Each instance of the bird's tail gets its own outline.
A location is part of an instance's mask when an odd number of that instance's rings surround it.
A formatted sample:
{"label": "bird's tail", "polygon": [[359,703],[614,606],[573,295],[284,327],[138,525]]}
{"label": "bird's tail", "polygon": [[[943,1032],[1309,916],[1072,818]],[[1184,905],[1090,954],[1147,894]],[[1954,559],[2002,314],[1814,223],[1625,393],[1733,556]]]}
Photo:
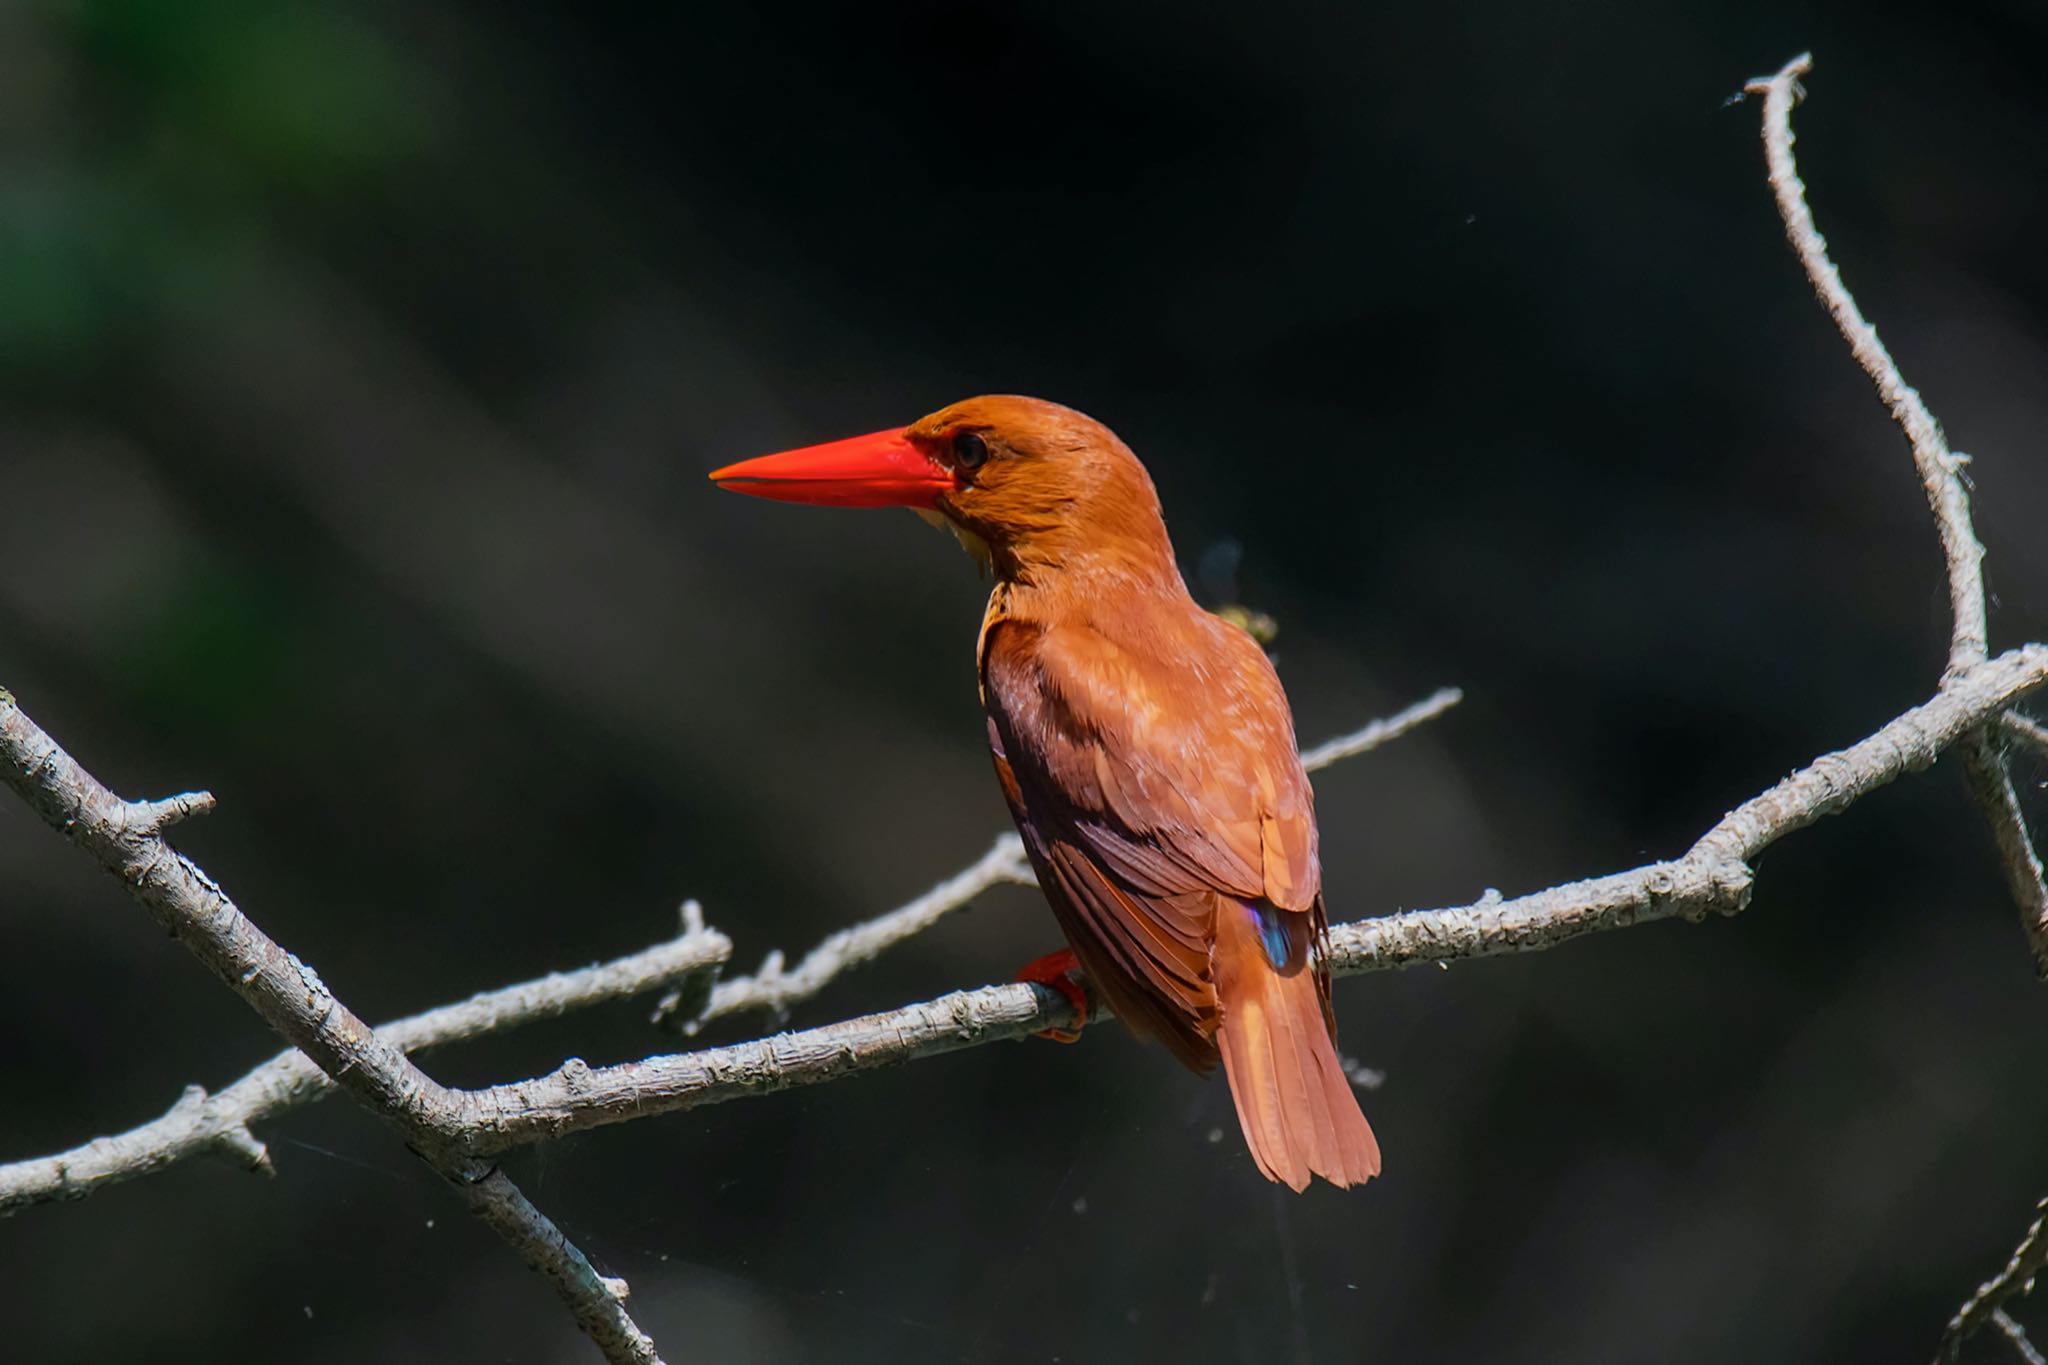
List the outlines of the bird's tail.
{"label": "bird's tail", "polygon": [[1307,960],[1308,916],[1226,900],[1219,906],[1213,962],[1221,1019],[1216,1038],[1247,1145],[1262,1174],[1299,1192],[1317,1174],[1341,1188],[1361,1184],[1380,1172],[1380,1150],[1336,1053],[1314,965]]}

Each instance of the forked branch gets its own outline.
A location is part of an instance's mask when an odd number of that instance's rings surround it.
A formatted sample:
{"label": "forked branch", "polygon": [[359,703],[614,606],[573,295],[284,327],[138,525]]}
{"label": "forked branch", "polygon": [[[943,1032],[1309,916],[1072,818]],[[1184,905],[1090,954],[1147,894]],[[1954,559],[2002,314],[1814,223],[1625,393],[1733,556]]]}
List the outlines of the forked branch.
{"label": "forked branch", "polygon": [[[1982,572],[1983,548],[1976,535],[1963,470],[1968,458],[1951,450],[1940,427],[1918,392],[1912,388],[1845,286],[1813,218],[1794,156],[1791,111],[1801,94],[1799,79],[1811,71],[1811,54],[1801,54],[1772,76],[1751,81],[1745,90],[1764,96],[1763,135],[1769,177],[1788,237],[1814,289],[1905,434],[1937,529],[1947,571],[1952,627],[1946,677],[1955,677],[1977,666],[1988,655],[1988,621]],[[2006,712],[1962,737],[1961,746],[1969,789],[1985,816],[2039,974],[2048,975],[2048,886],[2010,775],[2000,736],[2009,733],[2033,742],[2041,728],[2026,718]],[[1950,1322],[1940,1345],[1939,1360],[1954,1361],[1964,1340],[1986,1321],[1996,1322],[2024,1355],[2034,1351],[2023,1330],[2003,1312],[2005,1299],[2033,1280],[2042,1229],[2038,1219],[2004,1274],[1986,1283]]]}

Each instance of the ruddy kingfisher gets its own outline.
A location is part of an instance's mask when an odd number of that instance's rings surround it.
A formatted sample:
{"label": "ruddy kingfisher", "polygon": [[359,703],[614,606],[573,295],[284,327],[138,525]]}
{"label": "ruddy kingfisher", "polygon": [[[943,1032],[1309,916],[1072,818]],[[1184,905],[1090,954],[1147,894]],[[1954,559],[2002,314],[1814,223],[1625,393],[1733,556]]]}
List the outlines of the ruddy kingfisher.
{"label": "ruddy kingfisher", "polygon": [[976,646],[980,688],[997,778],[1045,894],[1070,946],[1021,974],[1064,990],[1084,1019],[1088,1000],[1069,974],[1077,969],[1135,1034],[1157,1040],[1198,1073],[1222,1060],[1248,1149],[1265,1176],[1301,1191],[1315,1174],[1339,1186],[1359,1185],[1380,1171],[1379,1149],[1337,1054],[1324,947],[1326,929],[1312,791],[1298,755],[1289,706],[1273,665],[1248,633],[1195,604],[1181,577],[1151,477],[1127,446],[1103,424],[1062,405],[1014,395],[962,400],[904,427],[741,461],[709,475],[721,487],[770,499],[848,507],[906,506],[953,531],[995,578]]}

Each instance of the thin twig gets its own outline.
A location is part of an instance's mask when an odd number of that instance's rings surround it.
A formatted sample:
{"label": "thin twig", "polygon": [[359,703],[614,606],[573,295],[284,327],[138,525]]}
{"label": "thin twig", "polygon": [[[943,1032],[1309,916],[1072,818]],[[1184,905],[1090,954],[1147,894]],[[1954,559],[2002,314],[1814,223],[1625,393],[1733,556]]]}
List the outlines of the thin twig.
{"label": "thin twig", "polygon": [[623,1308],[622,1297],[505,1178],[443,1141],[430,1116],[458,1103],[458,1093],[441,1086],[340,1002],[313,971],[261,931],[204,872],[166,843],[160,830],[165,803],[128,803],[104,786],[27,717],[12,696],[0,692],[0,778],[57,830],[121,880],[150,915],[252,1007],[278,1035],[304,1053],[360,1103],[396,1127],[430,1166],[462,1190],[465,1202],[550,1280],[587,1334],[614,1365],[659,1365],[659,1355]]}
{"label": "thin twig", "polygon": [[179,822],[211,812],[216,807],[215,797],[209,792],[193,792],[153,801],[130,802],[127,807],[127,817],[131,828],[137,832],[160,832]]}
{"label": "thin twig", "polygon": [[[808,952],[795,969],[785,969],[781,951],[771,952],[755,975],[718,982],[701,1012],[684,1025],[685,1033],[694,1033],[709,1022],[751,1009],[767,1010],[781,1021],[794,1006],[815,996],[839,975],[873,960],[892,946],[922,933],[993,886],[1008,883],[1035,886],[1036,879],[1017,834],[1005,833],[976,862],[902,907],[832,934]],[[1374,720],[1353,733],[1334,739],[1301,754],[1304,766],[1310,773],[1381,747],[1443,714],[1463,699],[1457,688],[1443,688],[1389,717]],[[676,991],[661,999],[653,1017],[658,1023],[685,1012],[686,992]]]}
{"label": "thin twig", "polygon": [[2024,1365],[2048,1365],[2048,1356],[2044,1356],[2032,1343],[2024,1327],[2019,1323],[2003,1308],[1993,1310],[1990,1320],[2006,1337],[2020,1356]]}
{"label": "thin twig", "polygon": [[1458,688],[1444,687],[1390,717],[1374,721],[1351,734],[1328,741],[1301,753],[1303,767],[1312,774],[1339,761],[1368,752],[1404,735],[1438,717],[1462,701],[1464,693]]}
{"label": "thin twig", "polygon": [[623,1278],[600,1276],[583,1252],[496,1167],[480,1161],[460,1164],[453,1172],[444,1171],[470,1211],[517,1250],[530,1266],[546,1277],[571,1310],[580,1328],[596,1343],[608,1361],[652,1365],[663,1365],[655,1345],[624,1309],[630,1288]]}
{"label": "thin twig", "polygon": [[2048,977],[2048,882],[2011,777],[2009,766],[1989,725],[1967,738],[1961,746],[1968,784],[1988,823],[2011,896],[2018,907],[2037,976]]}
{"label": "thin twig", "polygon": [[2032,718],[2012,710],[2001,717],[2001,725],[2008,736],[2030,747],[2043,757],[2048,757],[2048,728]]}
{"label": "thin twig", "polygon": [[1949,583],[1952,614],[1951,669],[1964,667],[1987,656],[1988,639],[1981,565],[1983,550],[1972,529],[1967,492],[1959,475],[1968,458],[1951,452],[1939,425],[1916,390],[1906,384],[1900,370],[1843,283],[1811,213],[1793,155],[1790,111],[1802,92],[1797,82],[1812,69],[1811,53],[1795,57],[1773,76],[1752,79],[1744,89],[1764,95],[1763,132],[1769,177],[1788,238],[1818,296],[1910,442],[1925,494],[1935,515],[1945,557],[1951,568]]}
{"label": "thin twig", "polygon": [[[63,1153],[0,1165],[0,1218],[33,1204],[86,1197],[101,1189],[200,1155],[223,1154],[262,1174],[272,1174],[270,1154],[251,1128],[332,1093],[335,1083],[303,1053],[294,1049],[278,1054],[213,1096],[195,1085],[162,1117],[123,1133],[94,1140]],[[695,902],[686,904],[680,936],[618,959],[509,986],[379,1026],[378,1035],[408,1054],[496,1033],[656,990],[716,967],[729,956],[730,940],[703,925]]]}
{"label": "thin twig", "polygon": [[[783,1019],[794,1005],[814,997],[841,973],[868,963],[894,945],[920,934],[994,885],[1009,883],[1033,884],[1033,877],[1019,837],[1005,833],[974,863],[899,908],[830,935],[809,951],[795,969],[784,970],[781,951],[772,952],[755,975],[717,982],[701,1014],[684,1026],[692,1034],[706,1023],[751,1009],[764,1009]],[[659,1022],[676,1013],[686,994],[674,991],[658,1004],[653,1017]]]}
{"label": "thin twig", "polygon": [[[1982,576],[1983,548],[1975,533],[1963,470],[1968,457],[1952,452],[1938,423],[1862,313],[1829,256],[1810,209],[1794,157],[1791,111],[1801,92],[1797,81],[1812,69],[1811,54],[1801,54],[1771,77],[1751,80],[1745,90],[1765,95],[1762,131],[1769,177],[1786,234],[1819,298],[1908,439],[1926,498],[1935,519],[1946,566],[1953,625],[1947,669],[1952,674],[1980,662],[1989,654],[1986,597]],[[2048,887],[2008,773],[2003,753],[1988,734],[1972,738],[1961,747],[1969,786],[1987,820],[2039,975],[2048,976]]]}
{"label": "thin twig", "polygon": [[2037,1214],[2001,1271],[1981,1285],[1950,1320],[1943,1335],[1936,1359],[1938,1365],[1951,1365],[1959,1359],[1963,1343],[2014,1296],[2030,1289],[2036,1276],[2048,1262],[2048,1198],[2036,1205]]}
{"label": "thin twig", "polygon": [[[1834,266],[1809,208],[1792,150],[1791,110],[1800,94],[1798,79],[1811,70],[1811,54],[1801,54],[1772,77],[1752,80],[1745,89],[1766,96],[1762,130],[1769,175],[1787,235],[1814,289],[1908,439],[1928,503],[1935,518],[1946,567],[1953,625],[1945,677],[1955,677],[1977,666],[1988,655],[1988,626],[1982,570],[1983,549],[1975,533],[1963,470],[1968,458],[1951,451],[1937,421],[1868,323]],[[2039,728],[2007,712],[1963,737],[1960,744],[1969,788],[1987,819],[2010,890],[2018,907],[2037,973],[2048,977],[2048,887],[1995,729],[2016,730],[2030,738]],[[2002,1318],[2001,1304],[2023,1280],[2011,1276],[1987,1283],[1951,1322],[1940,1347],[1940,1359],[1954,1361],[1964,1339],[1986,1320]],[[2031,1356],[2034,1349],[2014,1323],[2008,1335]],[[2040,1242],[2041,1223],[2037,1220],[2022,1251]]]}

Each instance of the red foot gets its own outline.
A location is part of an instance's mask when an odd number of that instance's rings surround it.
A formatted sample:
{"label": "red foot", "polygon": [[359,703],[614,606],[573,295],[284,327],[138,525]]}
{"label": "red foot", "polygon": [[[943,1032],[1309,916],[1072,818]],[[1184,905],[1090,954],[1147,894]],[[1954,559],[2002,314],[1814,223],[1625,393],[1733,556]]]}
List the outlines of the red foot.
{"label": "red foot", "polygon": [[[1072,1005],[1077,1019],[1085,1022],[1089,1013],[1089,999],[1079,980],[1080,967],[1072,949],[1064,949],[1035,959],[1019,970],[1014,979],[1046,985],[1060,992]],[[1081,1031],[1056,1029],[1040,1030],[1035,1036],[1063,1043],[1075,1043],[1081,1039]]]}

